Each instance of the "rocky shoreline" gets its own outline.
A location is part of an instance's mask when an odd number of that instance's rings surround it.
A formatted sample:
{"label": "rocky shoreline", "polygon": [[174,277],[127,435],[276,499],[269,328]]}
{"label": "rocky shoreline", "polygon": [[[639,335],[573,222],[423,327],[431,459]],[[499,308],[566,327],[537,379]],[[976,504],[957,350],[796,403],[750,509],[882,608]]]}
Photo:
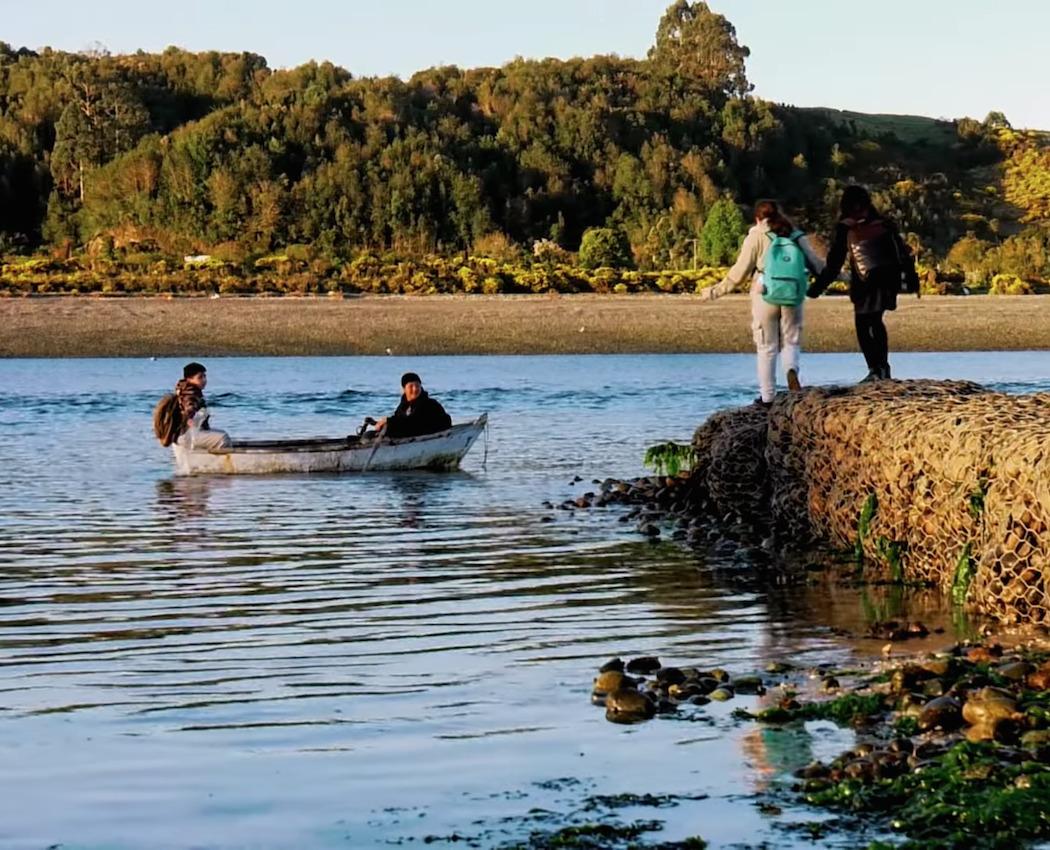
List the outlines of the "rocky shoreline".
{"label": "rocky shoreline", "polygon": [[852,835],[880,832],[905,838],[905,845],[875,843],[872,847],[904,846],[937,848],[1014,847],[1050,836],[1050,813],[1045,804],[1050,797],[1050,643],[1037,641],[1007,649],[998,643],[958,644],[944,652],[896,663],[880,661],[860,670],[800,669],[782,662],[771,663],[763,674],[735,676],[722,669],[665,666],[656,657],[615,658],[603,664],[593,682],[592,702],[605,708],[607,720],[616,723],[640,723],[661,716],[671,719],[702,711],[713,701],[725,702],[739,695],[753,696],[753,707],[736,709],[735,720],[805,737],[805,722],[824,719],[854,730],[855,744],[831,760],[794,765],[760,804],[770,815],[780,814],[779,804],[824,808],[839,817],[826,828]]}
{"label": "rocky shoreline", "polygon": [[[623,480],[609,478],[592,482],[597,488],[565,500],[556,506],[547,501],[544,506],[568,511],[598,509],[613,506],[627,508],[616,517],[620,524],[633,524],[637,533],[653,541],[667,537],[691,546],[712,547],[729,555],[742,564],[755,563],[754,559],[769,560],[777,551],[778,547],[770,531],[741,513],[732,510],[721,512],[710,500],[701,480],[687,470],[673,475],[652,475]],[[790,547],[780,546],[780,554],[790,554]]]}
{"label": "rocky shoreline", "polygon": [[[790,765],[762,797],[759,807],[772,816],[799,805],[825,811],[827,820],[811,825],[816,833],[871,839],[870,848],[1014,848],[1050,838],[1050,640],[1038,626],[1018,632],[1029,637],[1008,647],[996,642],[960,643],[938,653],[888,660],[900,643],[929,633],[921,622],[872,622],[867,637],[888,641],[883,658],[849,671],[829,666],[805,669],[774,661],[764,671],[739,674],[701,666],[668,666],[656,657],[614,658],[599,667],[590,696],[611,723],[630,724],[693,719],[716,703],[741,702],[731,715],[737,723],[805,739],[809,721],[829,721],[853,732],[855,743],[832,758]],[[666,538],[719,555],[718,561],[783,573],[810,560],[817,550],[839,541],[773,522],[769,504],[779,483],[760,480],[754,471],[767,469],[767,430],[783,436],[784,422],[772,425],[767,410],[753,407],[719,413],[699,429],[692,446],[660,446],[666,474],[594,482],[595,487],[556,506],[569,511],[620,507],[618,520],[654,543]],[[860,509],[853,548],[828,549],[855,568],[872,557],[867,539],[874,511]],[[934,398],[959,392],[963,403],[983,403],[983,390],[972,385],[905,388]],[[981,522],[986,505],[963,487],[973,521]],[[876,567],[864,579],[901,583],[904,577]],[[884,397],[900,389],[890,386],[856,391]],[[780,412],[788,418],[801,397],[795,397]],[[914,576],[912,583],[938,586],[927,577]],[[678,472],[676,453],[688,468]],[[853,392],[831,390],[832,399]],[[793,497],[798,482],[786,483]]]}

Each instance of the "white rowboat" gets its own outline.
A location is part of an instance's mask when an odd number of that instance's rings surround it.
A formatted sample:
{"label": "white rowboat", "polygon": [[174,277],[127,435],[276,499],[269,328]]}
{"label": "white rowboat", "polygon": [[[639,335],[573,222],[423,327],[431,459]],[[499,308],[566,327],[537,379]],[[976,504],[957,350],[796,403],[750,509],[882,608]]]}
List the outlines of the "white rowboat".
{"label": "white rowboat", "polygon": [[472,422],[456,425],[445,431],[417,437],[390,439],[369,434],[362,437],[327,438],[292,440],[234,440],[231,447],[214,451],[194,451],[173,444],[177,475],[218,474],[330,473],[417,469],[448,470],[456,468],[487,424],[487,413]]}

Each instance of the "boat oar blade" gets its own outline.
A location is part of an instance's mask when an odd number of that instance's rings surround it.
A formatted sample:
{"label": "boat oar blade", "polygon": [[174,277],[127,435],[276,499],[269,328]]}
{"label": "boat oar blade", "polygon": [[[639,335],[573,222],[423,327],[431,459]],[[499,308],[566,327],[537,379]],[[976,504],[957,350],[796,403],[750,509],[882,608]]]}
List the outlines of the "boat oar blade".
{"label": "boat oar blade", "polygon": [[386,432],[386,423],[375,433],[375,441],[372,449],[362,469],[362,472],[367,472],[372,462]]}

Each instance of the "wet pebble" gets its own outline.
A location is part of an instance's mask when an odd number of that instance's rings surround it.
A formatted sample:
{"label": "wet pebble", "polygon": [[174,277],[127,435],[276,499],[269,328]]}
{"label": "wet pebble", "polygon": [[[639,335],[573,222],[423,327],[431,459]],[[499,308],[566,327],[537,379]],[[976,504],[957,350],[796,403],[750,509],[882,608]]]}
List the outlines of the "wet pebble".
{"label": "wet pebble", "polygon": [[654,673],[660,669],[661,665],[657,657],[653,656],[640,656],[630,660],[626,666],[626,671],[635,674],[648,675]]}
{"label": "wet pebble", "polygon": [[674,667],[663,667],[657,671],[656,676],[657,681],[665,684],[669,686],[673,684],[682,684],[686,679],[686,675],[680,668]]}
{"label": "wet pebble", "polygon": [[632,688],[622,688],[612,691],[607,695],[605,704],[606,710],[606,718],[614,722],[629,723],[641,721],[652,717],[656,712],[656,706],[646,695]]}
{"label": "wet pebble", "polygon": [[732,680],[733,689],[739,694],[756,695],[764,694],[766,689],[760,677],[756,676],[742,676]]}
{"label": "wet pebble", "polygon": [[952,731],[962,725],[961,706],[957,700],[949,696],[933,698],[923,707],[919,715],[918,724],[921,730],[941,729],[945,731]]}
{"label": "wet pebble", "polygon": [[1023,661],[1016,661],[1003,664],[996,667],[996,672],[1004,678],[1013,681],[1022,681],[1032,669],[1031,665]]}

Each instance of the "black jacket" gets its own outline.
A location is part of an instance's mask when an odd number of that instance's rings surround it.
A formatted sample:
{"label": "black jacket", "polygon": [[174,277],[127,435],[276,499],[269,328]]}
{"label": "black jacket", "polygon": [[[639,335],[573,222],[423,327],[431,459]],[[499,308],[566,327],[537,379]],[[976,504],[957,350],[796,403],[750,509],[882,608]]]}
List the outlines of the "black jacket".
{"label": "black jacket", "polygon": [[[811,297],[817,297],[835,280],[848,256],[850,262],[850,279],[849,294],[857,314],[864,314],[896,309],[897,295],[901,288],[901,274],[917,292],[918,286],[914,258],[892,222],[877,215],[855,222],[849,219],[838,222],[827,257],[825,269],[816,279],[808,293]],[[896,248],[898,264],[877,268],[865,280],[861,275],[850,252],[850,234],[852,228],[876,221],[881,222],[885,225]]]}
{"label": "black jacket", "polygon": [[394,415],[388,418],[386,426],[386,436],[393,438],[414,437],[443,431],[451,427],[452,421],[440,403],[434,399],[425,391],[410,405],[403,394]]}

